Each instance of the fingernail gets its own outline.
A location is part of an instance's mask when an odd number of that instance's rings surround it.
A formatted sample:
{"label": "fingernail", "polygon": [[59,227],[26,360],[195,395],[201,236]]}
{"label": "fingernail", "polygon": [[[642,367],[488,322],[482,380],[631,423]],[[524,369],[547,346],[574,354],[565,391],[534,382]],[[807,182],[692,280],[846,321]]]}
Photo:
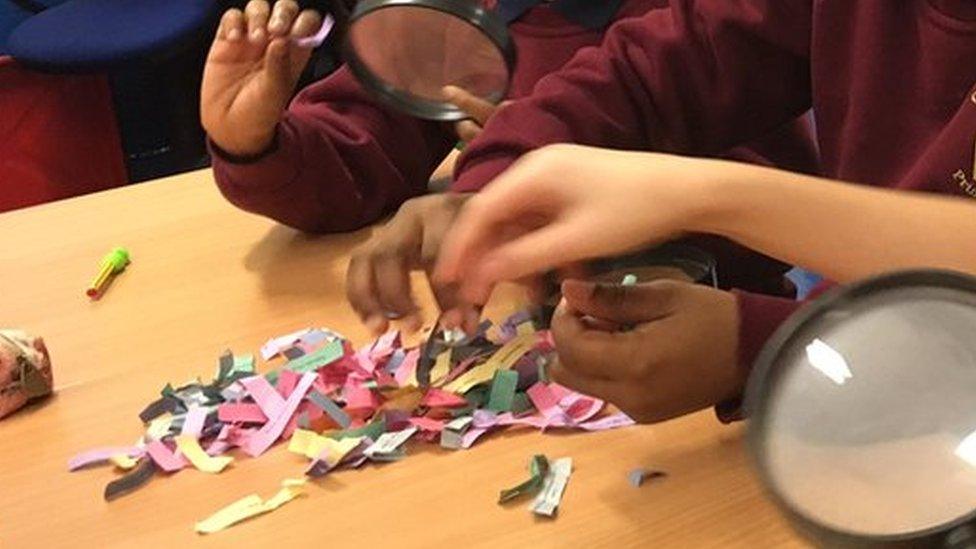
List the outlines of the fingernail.
{"label": "fingernail", "polygon": [[386,328],[388,324],[386,319],[381,316],[375,315],[367,318],[365,322],[366,326],[369,330],[375,334],[378,334],[386,331]]}
{"label": "fingernail", "polygon": [[418,314],[412,314],[405,319],[404,323],[404,327],[408,332],[413,333],[418,331],[422,328],[423,324],[423,318]]}
{"label": "fingernail", "polygon": [[235,28],[230,30],[227,34],[226,37],[227,40],[233,42],[240,40],[241,34],[240,30]]}
{"label": "fingernail", "polygon": [[477,329],[480,316],[478,312],[474,310],[469,310],[465,312],[463,325],[464,329],[467,333],[474,333]]}
{"label": "fingernail", "polygon": [[262,40],[264,35],[264,31],[261,29],[255,29],[250,33],[250,38],[254,41],[258,41]]}
{"label": "fingernail", "polygon": [[451,310],[443,313],[440,319],[441,327],[445,329],[453,329],[457,328],[461,321],[461,316],[459,311],[455,310]]}

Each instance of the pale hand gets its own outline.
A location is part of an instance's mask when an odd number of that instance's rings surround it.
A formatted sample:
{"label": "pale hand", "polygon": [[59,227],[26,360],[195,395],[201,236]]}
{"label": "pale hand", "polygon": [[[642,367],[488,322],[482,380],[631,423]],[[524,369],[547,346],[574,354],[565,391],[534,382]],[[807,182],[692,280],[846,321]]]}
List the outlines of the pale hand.
{"label": "pale hand", "polygon": [[278,124],[311,53],[311,48],[297,46],[295,39],[313,35],[320,27],[322,20],[316,12],[310,10],[300,11],[295,0],[278,0],[272,8],[266,0],[251,0],[243,11],[232,9],[224,13],[205,65],[201,91],[201,121],[211,140],[223,150],[236,155],[253,155],[264,151],[271,144]]}
{"label": "pale hand", "polygon": [[625,152],[570,145],[552,145],[527,154],[467,203],[444,243],[435,276],[441,283],[460,283],[460,296],[472,303],[484,303],[495,283],[523,278],[583,260],[614,255],[673,238],[690,229],[711,174],[717,173],[713,161],[650,153]]}

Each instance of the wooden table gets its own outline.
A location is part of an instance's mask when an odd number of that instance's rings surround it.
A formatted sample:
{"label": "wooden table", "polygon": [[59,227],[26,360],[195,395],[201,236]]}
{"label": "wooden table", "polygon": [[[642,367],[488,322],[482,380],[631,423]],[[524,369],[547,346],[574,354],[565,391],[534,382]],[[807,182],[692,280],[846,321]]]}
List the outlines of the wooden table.
{"label": "wooden table", "polygon": [[[343,298],[344,273],[350,251],[369,232],[313,238],[234,209],[219,196],[208,171],[200,172],[0,215],[0,322],[44,336],[53,357],[57,396],[0,421],[0,547],[137,547],[236,546],[441,547],[622,547],[773,546],[801,544],[762,493],[746,457],[742,426],[722,427],[708,411],[663,424],[590,434],[509,433],[487,437],[469,451],[448,451],[416,443],[406,461],[333,474],[309,487],[307,496],[265,516],[206,537],[194,534],[193,523],[250,492],[270,496],[283,478],[300,476],[306,461],[279,446],[257,460],[240,455],[229,470],[215,476],[192,470],[154,478],[147,487],[108,504],[101,499],[104,485],[117,475],[109,466],[68,474],[65,461],[73,454],[95,446],[131,444],[144,430],[136,415],[165,383],[212,375],[218,354],[229,347],[240,353],[254,352],[269,337],[307,326],[332,326],[360,344],[369,339]],[[575,468],[557,520],[537,520],[523,505],[497,506],[498,490],[523,480],[530,455],[573,456]],[[102,255],[115,245],[128,246],[134,261],[101,302],[89,302],[83,292]],[[638,467],[666,470],[670,477],[636,488],[627,483],[627,472]],[[495,312],[516,306],[511,292],[496,302]]]}

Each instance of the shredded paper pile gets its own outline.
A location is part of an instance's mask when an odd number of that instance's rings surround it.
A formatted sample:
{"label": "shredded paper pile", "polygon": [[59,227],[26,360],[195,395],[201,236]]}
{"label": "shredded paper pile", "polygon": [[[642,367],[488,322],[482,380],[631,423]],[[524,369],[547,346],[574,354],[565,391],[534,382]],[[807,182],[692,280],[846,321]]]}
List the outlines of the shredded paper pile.
{"label": "shredded paper pile", "polygon": [[[240,521],[273,510],[301,494],[307,478],[321,477],[340,469],[400,460],[406,456],[407,440],[416,439],[454,450],[467,449],[487,434],[507,428],[605,430],[634,424],[625,414],[604,412],[604,401],[571,391],[546,379],[545,367],[554,354],[548,332],[536,331],[528,313],[518,313],[496,327],[486,320],[474,335],[448,333],[442,338],[431,337],[423,347],[404,348],[398,331],[389,332],[367,346],[355,351],[348,340],[329,329],[307,329],[269,340],[260,350],[262,360],[279,366],[263,374],[258,373],[253,355],[237,356],[228,351],[220,356],[215,377],[209,384],[197,381],[178,387],[164,386],[159,397],[138,414],[147,430],[133,446],[97,448],[71,458],[69,470],[110,463],[124,473],[105,487],[104,498],[111,501],[144,485],[157,473],[172,474],[188,467],[216,475],[242,456],[259,457],[279,441],[287,441],[288,449],[308,459],[303,479],[286,479],[277,493],[265,500],[256,494],[245,497],[196,524],[198,533],[212,533]],[[534,466],[532,483],[519,492],[534,492],[543,488],[547,474],[559,472],[556,492],[561,495],[571,464],[557,460],[550,471]],[[550,495],[531,507],[536,512],[551,516],[559,502]]]}

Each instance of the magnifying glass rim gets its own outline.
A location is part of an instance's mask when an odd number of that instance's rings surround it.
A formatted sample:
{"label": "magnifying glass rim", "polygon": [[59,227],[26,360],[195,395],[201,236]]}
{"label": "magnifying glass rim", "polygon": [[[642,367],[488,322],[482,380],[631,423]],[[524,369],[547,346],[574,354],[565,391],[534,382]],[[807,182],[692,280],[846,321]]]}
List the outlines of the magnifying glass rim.
{"label": "magnifying glass rim", "polygon": [[683,243],[667,243],[660,246],[632,254],[622,256],[596,259],[590,262],[590,266],[599,273],[610,271],[616,271],[642,267],[674,267],[680,269],[691,277],[691,268],[700,268],[704,271],[699,278],[694,279],[695,282],[717,287],[717,262],[714,256],[700,247]]}
{"label": "magnifying glass rim", "polygon": [[947,523],[911,532],[888,535],[864,534],[820,524],[804,515],[782,495],[770,476],[763,450],[763,434],[766,426],[770,394],[786,368],[779,361],[807,332],[808,327],[839,307],[848,307],[859,301],[888,291],[916,287],[950,289],[976,294],[976,277],[954,271],[931,269],[918,269],[885,274],[843,287],[834,288],[803,308],[782,324],[759,353],[748,380],[745,392],[744,407],[748,416],[747,439],[752,460],[767,493],[800,531],[813,536],[817,541],[828,545],[851,546],[869,544],[873,546],[913,546],[942,545],[941,540],[959,526],[976,521],[976,509]]}
{"label": "magnifying glass rim", "polygon": [[369,14],[384,9],[409,6],[434,10],[460,18],[488,37],[501,54],[507,70],[506,83],[499,96],[486,98],[493,102],[501,101],[507,94],[515,64],[515,47],[504,23],[475,2],[457,2],[450,0],[363,0],[358,2],[349,20],[349,25],[344,37],[342,50],[345,63],[356,78],[386,104],[410,115],[434,121],[457,121],[470,118],[465,112],[455,107],[451,108],[440,102],[431,101],[402,91],[390,85],[374,74],[359,57],[352,46],[350,30],[356,21]]}

